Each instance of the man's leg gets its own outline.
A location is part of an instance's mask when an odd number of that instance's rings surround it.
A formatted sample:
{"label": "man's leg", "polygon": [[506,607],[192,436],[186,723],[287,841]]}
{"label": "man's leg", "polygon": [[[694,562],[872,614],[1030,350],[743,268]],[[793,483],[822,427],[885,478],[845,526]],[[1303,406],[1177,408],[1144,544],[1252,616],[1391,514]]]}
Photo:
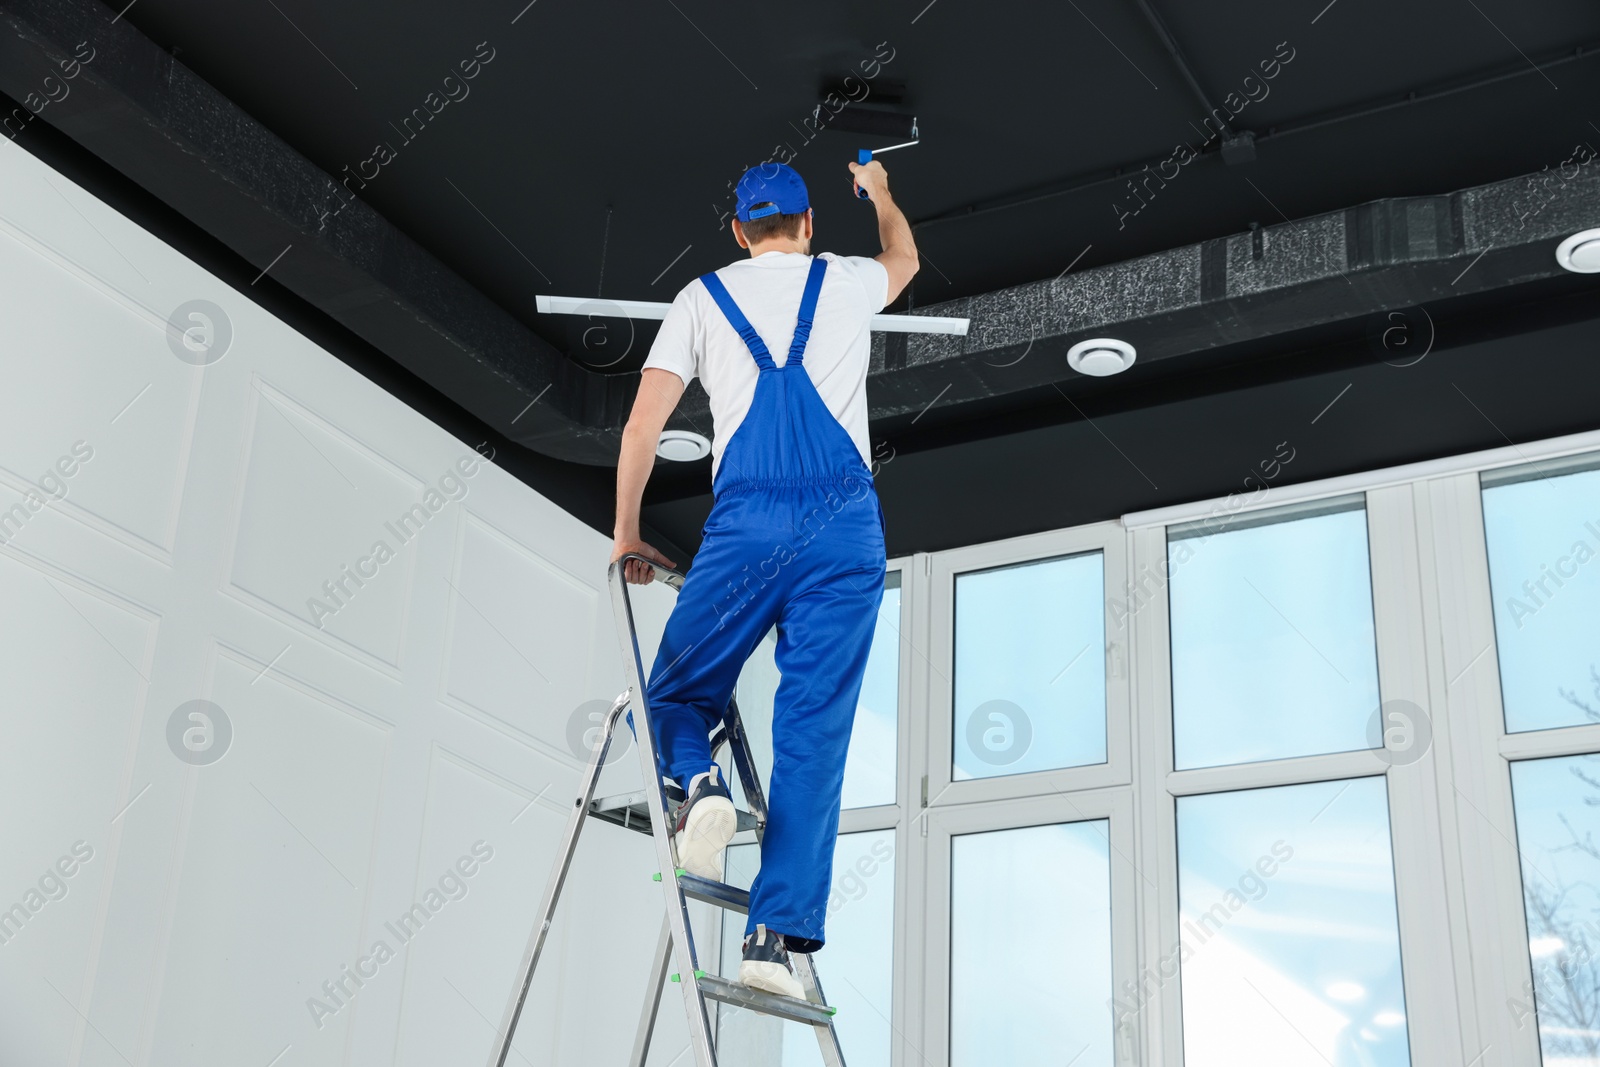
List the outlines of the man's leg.
{"label": "man's leg", "polygon": [[770,784],[768,817],[761,849],[761,866],[752,888],[747,934],[754,933],[759,923],[780,934],[794,951],[809,952],[821,948],[839,815],[846,752],[883,591],[883,565],[838,572],[804,588],[787,603],[780,614],[776,661],[783,676],[775,696],[773,722],[774,764]]}
{"label": "man's leg", "polygon": [[663,773],[687,789],[691,778],[711,768],[709,737],[721,719],[745,662],[772,624],[778,607],[772,587],[757,589],[742,580],[752,554],[727,539],[714,543],[709,538],[702,546],[667,623],[648,681],[649,704]]}

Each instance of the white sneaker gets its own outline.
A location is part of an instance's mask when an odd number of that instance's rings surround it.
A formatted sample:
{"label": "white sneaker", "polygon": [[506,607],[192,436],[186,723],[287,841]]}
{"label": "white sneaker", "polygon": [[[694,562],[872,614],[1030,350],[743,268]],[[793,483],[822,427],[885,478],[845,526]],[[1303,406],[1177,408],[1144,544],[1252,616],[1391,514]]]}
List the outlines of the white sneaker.
{"label": "white sneaker", "polygon": [[711,770],[696,776],[689,782],[686,800],[680,808],[675,833],[675,840],[679,866],[692,875],[718,882],[723,880],[723,852],[737,830],[737,817],[729,789],[714,765]]}
{"label": "white sneaker", "polygon": [[758,924],[755,933],[747,936],[743,946],[742,960],[739,971],[739,981],[748,987],[775,994],[805,1000],[804,990],[794,973],[782,935],[768,931],[764,924]]}

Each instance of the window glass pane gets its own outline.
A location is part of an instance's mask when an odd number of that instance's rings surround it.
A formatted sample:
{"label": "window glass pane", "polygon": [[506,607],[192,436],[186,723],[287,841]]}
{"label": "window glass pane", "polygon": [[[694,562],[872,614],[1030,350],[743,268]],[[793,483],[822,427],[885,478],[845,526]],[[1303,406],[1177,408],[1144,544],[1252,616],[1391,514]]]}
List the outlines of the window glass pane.
{"label": "window glass pane", "polygon": [[1544,1064],[1552,1066],[1600,1063],[1600,915],[1600,852],[1595,844],[1600,828],[1600,754],[1514,762],[1511,766],[1517,845],[1520,853],[1534,996],[1513,995],[1508,1003],[1520,1026],[1537,1021]]}
{"label": "window glass pane", "polygon": [[1197,532],[1169,538],[1168,557],[1175,767],[1182,769],[1346,751],[1369,747],[1369,729],[1380,706],[1365,511],[1358,508],[1233,528],[1221,533]]}
{"label": "window glass pane", "polygon": [[996,1064],[1070,1064],[1074,1067],[1110,1067],[1113,1063],[1113,1020],[1106,1008],[1112,997],[1110,871],[1108,821],[1092,821],[963,835],[951,840],[950,1067],[989,1067]]}
{"label": "window glass pane", "polygon": [[900,573],[896,570],[888,575],[854,722],[847,756],[843,792],[843,806],[847,808],[892,804],[896,802],[897,718],[899,689],[901,597]]}
{"label": "window glass pane", "polygon": [[1482,494],[1505,722],[1508,733],[1600,722],[1600,609],[1600,487],[1600,469],[1550,477],[1541,477],[1485,488]]}
{"label": "window glass pane", "polygon": [[[901,589],[900,572],[888,572],[847,753],[842,802],[844,809],[896,803]],[[769,780],[772,763],[771,732],[773,701],[781,677],[775,662],[776,630],[769,632],[744,666],[735,692],[749,735],[751,751],[765,783]],[[736,802],[743,806],[742,791],[730,759],[724,754],[720,761],[733,788]]]}
{"label": "window glass pane", "polygon": [[[1180,969],[1185,1067],[1407,1067],[1409,1060],[1385,779],[1374,777],[1181,797],[1177,801],[1180,943],[1169,947],[1157,964],[1161,982]],[[1144,1003],[1123,997],[1118,1013],[1142,1010]]]}
{"label": "window glass pane", "polygon": [[955,663],[952,779],[961,780],[1103,763],[1106,758],[1106,709],[1103,556],[1099,552],[958,575],[955,581]]}
{"label": "window glass pane", "polygon": [[[830,1004],[839,1010],[834,1022],[850,1067],[889,1067],[892,1036],[892,965],[894,909],[894,830],[841,834],[836,843],[826,926],[827,945],[815,957],[818,975]],[[817,1039],[811,1027],[719,1004],[717,1011],[718,1062],[723,1067],[822,1067]],[[723,912],[721,975],[737,977],[746,919],[739,913]],[[748,889],[759,867],[759,849],[754,844],[730,847],[724,875],[729,883]]]}

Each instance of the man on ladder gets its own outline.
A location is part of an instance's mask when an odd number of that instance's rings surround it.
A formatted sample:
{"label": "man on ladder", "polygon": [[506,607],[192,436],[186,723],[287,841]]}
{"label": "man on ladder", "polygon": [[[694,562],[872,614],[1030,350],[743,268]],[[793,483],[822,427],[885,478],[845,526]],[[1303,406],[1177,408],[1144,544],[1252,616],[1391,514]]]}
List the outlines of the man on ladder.
{"label": "man on ladder", "polygon": [[[675,824],[678,863],[691,874],[720,882],[723,851],[735,832],[735,812],[724,774],[712,760],[708,736],[721,721],[742,666],[771,627],[777,626],[776,663],[782,675],[773,708],[773,766],[759,873],[752,887],[739,981],[766,992],[803,997],[788,955],[821,948],[847,747],[881,597],[886,566],[883,517],[871,479],[865,387],[870,349],[870,317],[899,296],[920,265],[909,226],[891,198],[881,162],[849,165],[857,189],[875,205],[883,251],[875,258],[809,255],[814,220],[803,179],[785,164],[768,163],[747,171],[738,184],[734,238],[751,256],[693,281],[677,295],[653,345],[624,435],[619,462],[614,562],[629,553],[676,565],[639,538],[640,504],[662,430],[689,381],[698,376],[709,396],[713,422],[713,507],[697,554],[666,626],[647,686],[663,774],[685,790]],[[649,566],[633,559],[624,564],[628,582],[649,582]],[[793,335],[782,362],[773,355]]]}

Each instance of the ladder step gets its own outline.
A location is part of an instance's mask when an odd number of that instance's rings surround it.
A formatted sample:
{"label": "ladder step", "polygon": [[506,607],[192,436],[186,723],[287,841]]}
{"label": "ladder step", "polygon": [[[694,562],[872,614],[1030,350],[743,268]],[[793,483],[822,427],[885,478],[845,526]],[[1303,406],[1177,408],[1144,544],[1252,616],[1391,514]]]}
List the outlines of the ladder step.
{"label": "ladder step", "polygon": [[[640,833],[650,836],[652,829],[645,792],[641,790],[635,792],[594,799],[589,806],[590,815]],[[740,809],[737,813],[736,833],[756,829],[760,823],[754,814]]]}
{"label": "ladder step", "polygon": [[815,1026],[831,1026],[833,1019],[833,1010],[827,1006],[756,990],[734,981],[709,975],[699,979],[699,989],[707,998],[773,1016]]}
{"label": "ladder step", "polygon": [[748,914],[749,906],[749,892],[734,886],[684,873],[677,876],[678,883],[685,896],[691,899],[706,902],[728,910]]}

